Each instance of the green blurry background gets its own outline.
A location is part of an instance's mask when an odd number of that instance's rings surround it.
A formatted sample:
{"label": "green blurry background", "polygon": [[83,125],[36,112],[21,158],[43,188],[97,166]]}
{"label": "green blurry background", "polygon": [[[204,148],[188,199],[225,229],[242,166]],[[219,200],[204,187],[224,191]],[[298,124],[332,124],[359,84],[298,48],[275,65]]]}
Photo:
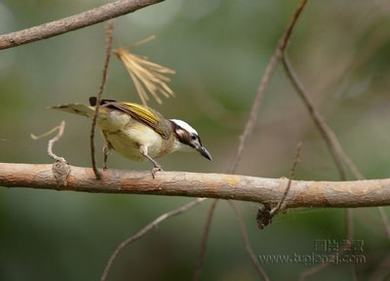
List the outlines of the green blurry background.
{"label": "green blurry background", "polygon": [[[117,19],[115,23],[114,47],[127,46],[154,33],[157,39],[132,51],[177,70],[171,85],[178,97],[164,101],[164,105],[151,104],[166,116],[188,120],[200,133],[215,161],[208,162],[196,154],[177,154],[166,157],[160,161],[165,169],[204,172],[224,172],[229,168],[261,76],[272,52],[295,6],[297,1],[193,0],[170,0]],[[390,177],[389,89],[390,83],[390,1],[331,0],[326,1],[310,1],[295,31],[289,49],[291,59],[303,82],[337,134],[346,150],[368,178]],[[118,243],[160,214],[191,200],[187,198],[153,196],[96,194],[1,188],[0,193],[0,280],[97,280],[109,256]],[[0,149],[2,162],[29,163],[51,163],[46,154],[46,140],[34,141],[29,137],[30,133],[41,133],[66,120],[65,134],[54,150],[73,165],[90,167],[89,144],[90,122],[77,116],[44,109],[48,106],[70,102],[86,102],[89,96],[96,94],[100,80],[104,54],[104,26],[100,24],[60,36],[0,52]],[[304,140],[302,160],[296,172],[298,179],[338,180],[338,173],[324,143],[280,67],[271,82],[253,135],[249,141],[238,170],[240,174],[273,177],[287,176],[297,142]],[[161,225],[155,232],[127,249],[114,265],[109,280],[186,280],[191,279],[209,202]],[[271,226],[263,231],[257,230],[255,219],[257,204],[240,202],[255,254],[312,253],[315,239],[342,239],[346,236],[342,209],[296,210],[277,217]],[[234,215],[223,201],[218,207],[212,228],[202,280],[257,280],[257,276],[245,252]],[[9,32],[73,14],[100,5],[103,1],[49,0],[1,0],[0,5],[0,33]],[[365,280],[372,275],[389,252],[390,247],[376,208],[355,210],[355,239],[364,240],[364,252],[368,262],[357,267],[358,280]],[[105,97],[138,101],[132,83],[120,62],[113,58]],[[264,265],[272,280],[294,279],[307,267],[302,264]],[[352,280],[351,265],[330,266],[311,280]],[[149,169],[149,165],[130,162],[113,153],[109,166],[124,169]]]}

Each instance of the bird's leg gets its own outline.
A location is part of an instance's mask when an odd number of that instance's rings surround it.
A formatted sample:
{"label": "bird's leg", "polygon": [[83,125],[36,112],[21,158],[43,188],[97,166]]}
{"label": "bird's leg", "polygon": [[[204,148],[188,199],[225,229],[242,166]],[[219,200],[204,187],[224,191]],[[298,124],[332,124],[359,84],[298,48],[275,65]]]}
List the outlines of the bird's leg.
{"label": "bird's leg", "polygon": [[107,165],[108,157],[111,151],[111,147],[112,148],[109,143],[105,143],[107,144],[103,147],[103,170],[106,170],[108,168]]}
{"label": "bird's leg", "polygon": [[146,146],[141,145],[140,148],[140,153],[151,162],[152,162],[153,166],[152,171],[151,169],[152,177],[155,178],[155,176],[158,171],[162,171],[162,169],[158,162],[156,162],[153,158],[148,155],[148,150]]}

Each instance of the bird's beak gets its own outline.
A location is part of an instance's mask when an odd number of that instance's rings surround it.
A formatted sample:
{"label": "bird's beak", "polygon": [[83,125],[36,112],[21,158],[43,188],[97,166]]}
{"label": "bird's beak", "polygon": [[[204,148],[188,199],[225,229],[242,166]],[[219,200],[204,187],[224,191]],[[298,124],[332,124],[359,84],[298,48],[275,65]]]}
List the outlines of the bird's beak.
{"label": "bird's beak", "polygon": [[201,155],[211,161],[212,160],[212,156],[211,155],[208,151],[204,146],[201,146],[197,149]]}

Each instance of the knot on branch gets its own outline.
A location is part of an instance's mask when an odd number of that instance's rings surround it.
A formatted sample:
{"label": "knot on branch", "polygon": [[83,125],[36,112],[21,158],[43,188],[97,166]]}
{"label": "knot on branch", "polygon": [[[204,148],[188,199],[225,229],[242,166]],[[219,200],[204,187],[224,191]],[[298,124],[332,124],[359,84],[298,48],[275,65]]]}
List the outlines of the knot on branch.
{"label": "knot on branch", "polygon": [[256,216],[256,220],[258,228],[262,230],[263,229],[272,222],[272,219],[273,215],[271,212],[271,206],[268,204],[262,204],[258,209],[257,215]]}
{"label": "knot on branch", "polygon": [[55,160],[52,166],[52,170],[54,178],[55,178],[57,183],[57,187],[63,186],[67,186],[67,179],[69,175],[71,170],[65,158],[59,156],[54,153],[53,150],[54,143],[58,141],[62,136],[64,132],[65,125],[65,121],[62,121],[59,125],[46,132],[42,134],[37,136],[31,133],[31,137],[36,140],[49,135],[57,131],[57,134],[53,138],[49,140],[48,145],[47,152],[49,157]]}
{"label": "knot on branch", "polygon": [[271,209],[270,204],[263,204],[258,210],[256,218],[257,224],[259,229],[263,229],[272,222],[272,218],[280,212],[283,212],[286,208],[286,200],[291,187],[292,180],[294,177],[296,168],[300,160],[300,156],[303,144],[302,142],[299,142],[296,148],[296,152],[292,166],[290,170],[289,178],[286,179],[287,181],[285,190],[281,198],[277,204]]}
{"label": "knot on branch", "polygon": [[69,175],[71,170],[69,165],[68,164],[65,159],[61,160],[57,160],[53,163],[52,167],[52,171],[57,183],[57,187],[63,186],[67,186],[67,179]]}

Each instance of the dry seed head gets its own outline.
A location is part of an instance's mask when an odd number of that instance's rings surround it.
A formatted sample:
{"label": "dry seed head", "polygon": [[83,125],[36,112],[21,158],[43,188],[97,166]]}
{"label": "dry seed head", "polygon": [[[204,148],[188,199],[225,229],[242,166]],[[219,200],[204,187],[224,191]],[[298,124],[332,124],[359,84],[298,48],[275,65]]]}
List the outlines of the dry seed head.
{"label": "dry seed head", "polygon": [[149,61],[147,57],[137,55],[133,54],[128,50],[124,48],[118,48],[113,51],[126,68],[133,82],[137,92],[143,104],[146,105],[149,98],[148,94],[152,95],[157,102],[161,104],[162,102],[160,95],[167,97],[174,96],[174,93],[167,84],[172,80],[166,75],[171,74],[175,74],[175,70],[166,67]]}

